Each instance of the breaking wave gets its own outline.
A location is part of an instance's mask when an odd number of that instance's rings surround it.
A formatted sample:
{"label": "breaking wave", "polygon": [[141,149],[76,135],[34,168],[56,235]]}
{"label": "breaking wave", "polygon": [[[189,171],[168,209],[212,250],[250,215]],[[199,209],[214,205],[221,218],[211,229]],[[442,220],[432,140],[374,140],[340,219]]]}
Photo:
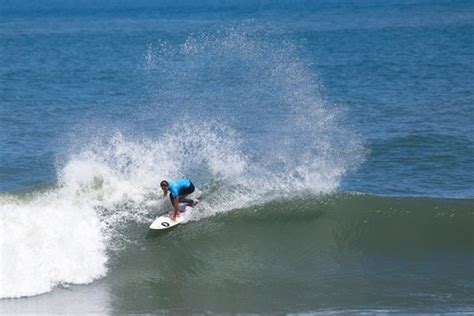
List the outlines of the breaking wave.
{"label": "breaking wave", "polygon": [[[163,123],[163,128],[154,136],[126,136],[116,128],[114,133],[79,134],[66,160],[58,164],[57,183],[51,187],[26,193],[4,195],[0,196],[0,217],[2,258],[0,274],[0,298],[29,296],[47,292],[59,285],[88,283],[106,275],[110,258],[127,244],[131,237],[122,231],[130,222],[147,223],[166,206],[158,189],[160,180],[187,176],[205,193],[194,220],[287,198],[328,194],[336,190],[345,174],[357,168],[364,159],[364,148],[357,134],[345,126],[342,109],[327,104],[321,94],[322,89],[319,80],[294,43],[284,40],[273,42],[266,40],[265,32],[251,32],[245,26],[211,34],[190,35],[183,43],[175,44],[162,41],[148,46],[143,69],[151,88],[156,90],[154,99],[149,105],[140,107],[138,118],[149,117]],[[176,109],[185,114],[166,123],[163,118],[175,117]]]}

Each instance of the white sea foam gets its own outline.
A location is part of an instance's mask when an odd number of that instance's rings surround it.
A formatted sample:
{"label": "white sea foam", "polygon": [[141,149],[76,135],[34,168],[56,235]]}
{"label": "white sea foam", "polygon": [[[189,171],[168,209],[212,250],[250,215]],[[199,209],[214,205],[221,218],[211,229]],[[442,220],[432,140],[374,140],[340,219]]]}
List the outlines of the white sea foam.
{"label": "white sea foam", "polygon": [[101,224],[93,208],[77,199],[72,199],[60,190],[55,192],[44,193],[27,201],[11,199],[0,201],[0,243],[1,255],[0,278],[0,298],[30,296],[50,291],[57,284],[77,283],[88,283],[106,274],[106,261],[104,240],[101,231]]}

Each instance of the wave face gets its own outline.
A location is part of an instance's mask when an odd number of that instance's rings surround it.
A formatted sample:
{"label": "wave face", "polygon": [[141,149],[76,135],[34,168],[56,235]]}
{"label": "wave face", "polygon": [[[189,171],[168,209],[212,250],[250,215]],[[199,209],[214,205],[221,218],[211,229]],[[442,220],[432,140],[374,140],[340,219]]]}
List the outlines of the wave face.
{"label": "wave face", "polygon": [[[165,233],[145,232],[153,216],[149,214],[138,215],[144,210],[139,205],[127,203],[112,211],[121,220],[116,222],[115,236],[120,238],[120,247],[108,251],[107,278],[88,286],[88,290],[57,290],[53,296],[43,296],[34,302],[40,306],[47,303],[55,305],[64,299],[75,300],[80,298],[95,301],[102,296],[99,311],[136,313],[177,312],[299,312],[368,311],[377,312],[398,310],[416,312],[429,310],[471,312],[473,303],[471,292],[474,285],[472,270],[474,243],[472,232],[474,217],[472,200],[413,198],[387,198],[356,194],[330,194],[317,197],[279,199],[265,203],[235,210],[185,224]],[[59,270],[51,269],[42,271],[48,276],[58,276],[57,280],[84,283],[85,268],[79,263],[85,264],[90,277],[103,273],[103,253],[96,251],[91,243],[80,254],[88,257],[87,263],[82,262],[76,245],[71,243],[69,251],[47,252],[43,249],[36,255],[51,254],[57,256]],[[39,245],[47,238],[36,235],[36,240],[30,240],[30,246]],[[198,218],[206,214],[206,207],[195,209]],[[68,254],[74,262],[60,261],[63,253]],[[92,235],[86,224],[82,223],[82,233]],[[38,259],[22,267],[32,270]],[[40,281],[32,275],[29,280],[29,290],[34,281]],[[47,259],[43,266],[51,267],[52,258]],[[62,243],[74,237],[61,236]],[[63,279],[59,279],[60,271],[67,272]],[[75,267],[75,271],[65,271],[65,267]],[[74,275],[82,275],[82,279],[70,279]],[[74,234],[74,228],[69,228],[69,234]],[[103,209],[101,219],[108,212]],[[93,258],[101,259],[93,265]]]}
{"label": "wave face", "polygon": [[[135,237],[131,244],[111,266],[110,278],[116,282],[109,291],[117,296],[113,308],[126,311],[180,310],[226,312],[266,312],[365,309],[378,310],[430,310],[437,305],[438,310],[471,310],[474,303],[470,294],[474,285],[472,270],[474,243],[472,232],[474,216],[471,200],[387,198],[353,194],[338,194],[309,198],[284,199],[249,208],[245,208],[182,226],[169,233]],[[131,293],[140,298],[136,303],[124,299]],[[131,225],[127,233],[133,236],[139,227]],[[133,258],[141,257],[138,267]]]}

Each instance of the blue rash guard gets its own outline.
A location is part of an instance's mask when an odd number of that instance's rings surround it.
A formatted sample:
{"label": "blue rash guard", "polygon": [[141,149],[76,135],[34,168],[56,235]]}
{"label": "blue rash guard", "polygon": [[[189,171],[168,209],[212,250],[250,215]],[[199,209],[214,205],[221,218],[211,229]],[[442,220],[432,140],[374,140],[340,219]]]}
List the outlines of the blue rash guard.
{"label": "blue rash guard", "polygon": [[179,197],[180,196],[188,194],[193,192],[194,190],[194,186],[189,179],[179,179],[178,180],[174,180],[169,182],[168,190],[169,190],[170,199],[172,200]]}

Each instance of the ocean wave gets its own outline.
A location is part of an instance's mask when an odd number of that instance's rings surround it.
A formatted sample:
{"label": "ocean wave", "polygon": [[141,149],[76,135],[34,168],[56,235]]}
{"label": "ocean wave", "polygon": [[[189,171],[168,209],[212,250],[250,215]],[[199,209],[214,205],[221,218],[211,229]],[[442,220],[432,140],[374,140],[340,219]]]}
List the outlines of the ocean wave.
{"label": "ocean wave", "polygon": [[[343,124],[343,111],[327,104],[321,96],[319,81],[291,41],[267,42],[265,32],[244,25],[211,34],[191,35],[179,46],[164,43],[158,50],[151,44],[146,54],[144,72],[156,86],[157,100],[167,100],[165,105],[160,103],[141,108],[140,116],[176,117],[175,113],[167,113],[165,109],[178,108],[187,114],[171,122],[156,136],[124,136],[120,128],[87,126],[82,133],[74,133],[67,157],[57,166],[57,183],[49,189],[32,194],[28,201],[21,198],[0,200],[0,212],[3,256],[2,260],[0,297],[29,296],[46,292],[61,284],[90,282],[105,275],[111,256],[122,251],[133,239],[127,231],[128,225],[144,224],[151,221],[150,208],[163,209],[165,204],[158,189],[160,180],[187,176],[206,194],[192,220],[197,221],[238,209],[261,205],[271,201],[299,196],[327,194],[335,191],[346,173],[356,169],[364,159],[364,147],[358,135]],[[206,110],[229,96],[229,86],[221,83],[227,75],[226,68],[237,68],[242,70],[237,81],[246,86],[246,98],[227,105],[237,107],[244,103],[262,116],[277,103],[281,105],[274,120],[262,119],[260,124],[277,128],[264,137],[258,133],[260,126],[254,126],[256,137],[243,137],[229,120],[217,115],[209,119]],[[203,100],[195,89],[189,89],[189,82],[203,82],[203,89],[212,89],[216,100]],[[195,92],[184,100],[159,97],[174,89]],[[238,122],[244,126],[249,122],[245,117]]]}

